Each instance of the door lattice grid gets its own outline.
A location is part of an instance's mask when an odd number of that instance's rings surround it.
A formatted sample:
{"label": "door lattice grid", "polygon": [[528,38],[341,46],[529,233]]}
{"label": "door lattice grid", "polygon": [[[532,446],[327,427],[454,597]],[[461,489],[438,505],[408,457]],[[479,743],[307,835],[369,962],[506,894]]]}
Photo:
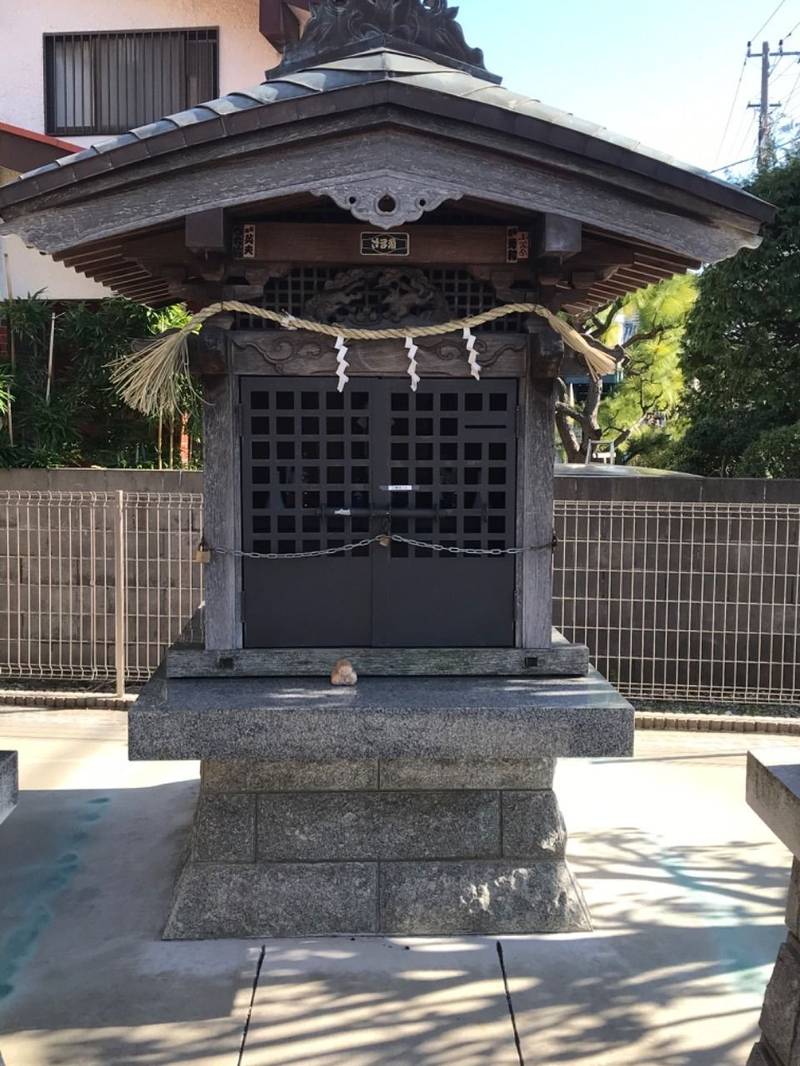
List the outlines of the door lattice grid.
{"label": "door lattice grid", "polygon": [[464,556],[406,544],[374,542],[368,546],[322,558],[279,558],[337,548],[390,532],[451,548],[502,549],[515,546],[516,380],[433,379],[412,395],[406,378],[354,378],[341,394],[334,379],[285,378],[271,379],[242,378],[243,550],[279,559],[245,558],[242,570],[246,646],[509,646],[513,644],[515,560],[510,556]]}
{"label": "door lattice grid", "polygon": [[[332,386],[319,388],[310,383],[302,390],[253,386],[246,394],[245,468],[245,491],[250,497],[252,521],[245,526],[245,549],[261,553],[290,553],[342,547],[346,543],[364,538],[369,532],[370,483],[370,417],[368,392],[355,387],[340,394]],[[367,554],[367,549],[359,549],[351,554],[356,557]]]}
{"label": "door lattice grid", "polygon": [[[412,393],[404,386],[392,388],[390,398],[390,481],[393,486],[409,486],[413,491],[391,492],[392,532],[450,547],[481,549],[506,549],[514,546],[512,486],[508,484],[509,462],[514,460],[508,438],[513,435],[514,406],[511,387],[505,382],[493,382],[482,390],[468,391],[437,382],[430,385],[431,391]],[[395,558],[430,558],[432,551],[393,543],[391,551]],[[447,552],[441,558],[456,558]]]}

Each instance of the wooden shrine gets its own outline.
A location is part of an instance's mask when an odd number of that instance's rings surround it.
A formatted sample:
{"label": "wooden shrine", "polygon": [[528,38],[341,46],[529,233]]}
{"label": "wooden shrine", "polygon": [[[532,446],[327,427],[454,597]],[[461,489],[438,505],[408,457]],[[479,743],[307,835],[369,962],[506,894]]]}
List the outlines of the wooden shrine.
{"label": "wooden shrine", "polygon": [[[555,382],[566,360],[582,359],[593,374],[614,356],[588,346],[559,314],[576,322],[620,295],[756,245],[771,208],[721,181],[502,87],[463,35],[446,0],[319,0],[302,35],[263,84],[169,117],[34,171],[0,192],[0,228],[125,295],[156,307],[182,300],[209,319],[188,338],[188,365],[205,398],[205,607],[130,714],[130,757],[203,760],[201,792],[187,860],[164,935],[175,937],[365,933],[547,932],[587,929],[589,918],[565,861],[565,832],[551,784],[557,757],[624,756],[632,753],[633,709],[589,666],[587,653],[551,631]],[[331,668],[344,657],[360,676],[352,689],[330,685]]]}

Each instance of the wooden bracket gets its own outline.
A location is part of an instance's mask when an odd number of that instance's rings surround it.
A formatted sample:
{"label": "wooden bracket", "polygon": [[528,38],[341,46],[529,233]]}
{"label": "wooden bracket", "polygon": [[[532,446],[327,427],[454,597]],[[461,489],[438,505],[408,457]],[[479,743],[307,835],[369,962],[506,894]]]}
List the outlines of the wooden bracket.
{"label": "wooden bracket", "polygon": [[196,252],[214,252],[226,255],[229,249],[229,228],[223,208],[214,208],[187,215],[185,219],[185,239],[186,247]]}
{"label": "wooden bracket", "polygon": [[537,258],[563,260],[581,252],[583,246],[582,223],[574,219],[549,213],[540,214],[535,231],[534,248]]}

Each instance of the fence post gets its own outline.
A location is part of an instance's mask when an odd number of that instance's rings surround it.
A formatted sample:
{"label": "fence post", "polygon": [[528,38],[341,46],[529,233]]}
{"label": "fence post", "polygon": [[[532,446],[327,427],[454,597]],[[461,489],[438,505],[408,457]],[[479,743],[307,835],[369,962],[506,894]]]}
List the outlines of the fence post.
{"label": "fence post", "polygon": [[124,492],[120,489],[116,494],[116,504],[113,527],[114,541],[115,589],[114,607],[115,619],[115,664],[116,696],[121,699],[125,694],[126,646],[126,555],[124,509]]}

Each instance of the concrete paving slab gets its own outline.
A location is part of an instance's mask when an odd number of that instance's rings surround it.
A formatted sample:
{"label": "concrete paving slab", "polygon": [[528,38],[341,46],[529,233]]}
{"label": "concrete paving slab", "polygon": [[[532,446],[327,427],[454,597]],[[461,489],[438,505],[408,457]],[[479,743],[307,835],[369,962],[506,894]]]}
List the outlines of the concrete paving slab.
{"label": "concrete paving slab", "polygon": [[594,919],[594,934],[575,938],[504,938],[503,945],[525,1060],[543,1064],[567,1062],[590,1066],[640,1064],[674,1066],[742,1066],[756,1037],[761,1000],[782,936],[782,920],[791,856],[763,828],[744,802],[746,737],[637,734],[637,760],[628,762],[561,763],[556,779],[567,822],[581,829],[571,837],[568,853]]}
{"label": "concrete paving slab", "polygon": [[[568,853],[594,915],[595,932],[577,936],[501,938],[509,990],[526,1066],[742,1066],[756,1037],[760,1004],[781,938],[790,856],[745,803],[745,750],[757,740],[739,736],[658,732],[637,736],[637,759],[560,763],[557,784],[571,838]],[[0,1050],[7,1066],[237,1065],[262,946],[259,942],[165,943],[158,939],[196,797],[198,766],[192,763],[127,763],[124,716],[116,712],[0,714],[0,747],[21,750],[22,789],[16,814],[0,828],[0,948]],[[243,1066],[415,1066],[492,1066],[519,1063],[495,939],[268,941],[244,1048]]]}
{"label": "concrete paving slab", "polygon": [[160,934],[197,792],[197,764],[129,765],[124,748],[125,720],[114,712],[92,712],[86,716],[56,713],[0,716],[0,734],[12,733],[22,754],[20,802],[13,818],[2,825],[0,877],[0,1047],[7,1066],[107,1066],[133,1062],[170,1066],[182,1062],[221,1066],[236,1063],[260,948],[246,942],[173,945],[161,942]]}
{"label": "concrete paving slab", "polygon": [[278,942],[267,946],[241,1066],[415,1066],[422,1063],[458,1066],[518,1066],[519,1062],[494,939],[401,939]]}

